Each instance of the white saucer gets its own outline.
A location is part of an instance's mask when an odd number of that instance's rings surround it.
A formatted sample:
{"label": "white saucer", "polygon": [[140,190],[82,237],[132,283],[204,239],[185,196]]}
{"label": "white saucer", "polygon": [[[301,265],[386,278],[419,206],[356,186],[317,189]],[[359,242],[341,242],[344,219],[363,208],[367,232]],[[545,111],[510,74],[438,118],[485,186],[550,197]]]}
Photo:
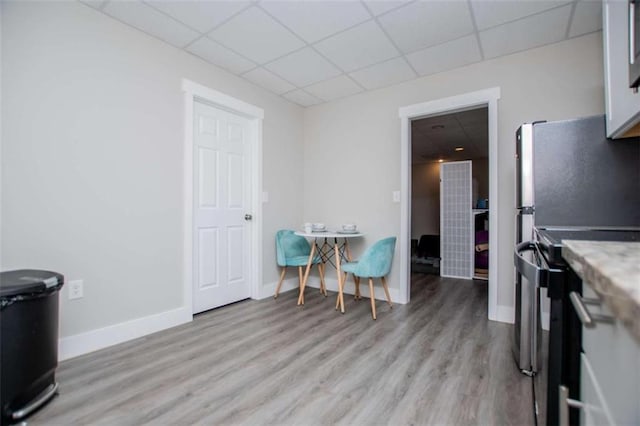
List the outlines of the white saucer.
{"label": "white saucer", "polygon": [[327,229],[318,230],[314,229],[312,229],[312,233],[324,233],[328,232]]}
{"label": "white saucer", "polygon": [[357,230],[350,231],[342,230],[338,230],[337,233],[342,234],[356,234],[360,232]]}

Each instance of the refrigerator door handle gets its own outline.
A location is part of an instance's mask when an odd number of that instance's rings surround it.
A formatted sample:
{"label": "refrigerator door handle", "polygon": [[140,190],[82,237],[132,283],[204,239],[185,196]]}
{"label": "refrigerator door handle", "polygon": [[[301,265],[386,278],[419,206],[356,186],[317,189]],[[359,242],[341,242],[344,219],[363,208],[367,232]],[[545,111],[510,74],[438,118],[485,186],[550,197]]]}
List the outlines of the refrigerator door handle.
{"label": "refrigerator door handle", "polygon": [[530,241],[528,241],[517,244],[514,253],[514,262],[517,272],[519,273],[536,287],[542,286],[541,279],[541,274],[543,269],[525,259],[522,253],[529,251],[535,251],[536,247],[534,243]]}

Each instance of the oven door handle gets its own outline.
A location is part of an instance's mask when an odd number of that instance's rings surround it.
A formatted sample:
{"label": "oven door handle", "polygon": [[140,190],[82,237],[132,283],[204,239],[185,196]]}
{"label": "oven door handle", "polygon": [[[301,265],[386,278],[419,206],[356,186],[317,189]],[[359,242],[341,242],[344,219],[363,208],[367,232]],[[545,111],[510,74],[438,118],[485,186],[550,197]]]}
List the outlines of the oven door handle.
{"label": "oven door handle", "polygon": [[514,262],[517,272],[526,278],[530,282],[537,286],[541,286],[541,274],[542,268],[530,262],[523,257],[523,253],[536,250],[535,244],[531,240],[517,244],[514,253]]}
{"label": "oven door handle", "polygon": [[[538,248],[535,243],[531,241],[517,243],[514,254],[514,263],[518,272],[537,287],[541,287],[546,288],[550,286],[556,286],[562,282],[564,271],[561,269],[551,268],[546,262],[543,256],[539,254]],[[537,260],[541,265],[534,264],[525,259],[522,254],[528,251],[533,251]]]}

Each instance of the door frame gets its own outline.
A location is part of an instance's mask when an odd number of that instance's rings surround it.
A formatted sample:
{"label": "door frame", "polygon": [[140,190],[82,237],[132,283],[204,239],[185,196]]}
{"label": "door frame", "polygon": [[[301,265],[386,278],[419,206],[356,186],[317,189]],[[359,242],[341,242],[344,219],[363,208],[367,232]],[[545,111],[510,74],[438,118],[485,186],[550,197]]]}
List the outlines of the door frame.
{"label": "door frame", "polygon": [[184,105],[183,182],[183,306],[193,314],[193,218],[194,214],[193,203],[193,105],[196,100],[220,109],[242,116],[249,120],[251,128],[250,146],[251,156],[251,213],[253,217],[251,229],[251,255],[252,259],[251,272],[251,299],[258,299],[260,292],[260,284],[262,280],[262,204],[261,200],[262,176],[262,129],[265,110],[215,90],[186,79],[182,79],[182,86]]}
{"label": "door frame", "polygon": [[399,239],[400,257],[400,303],[408,303],[410,299],[410,263],[411,187],[411,128],[410,124],[412,120],[428,116],[484,106],[488,106],[489,156],[489,196],[493,211],[489,220],[489,244],[494,247],[489,256],[488,303],[488,318],[495,321],[499,321],[498,304],[498,283],[502,282],[498,268],[498,209],[499,205],[498,178],[498,103],[500,97],[500,87],[495,87],[431,101],[415,104],[399,108],[399,117],[401,122],[400,183],[401,198],[400,213],[400,235]]}

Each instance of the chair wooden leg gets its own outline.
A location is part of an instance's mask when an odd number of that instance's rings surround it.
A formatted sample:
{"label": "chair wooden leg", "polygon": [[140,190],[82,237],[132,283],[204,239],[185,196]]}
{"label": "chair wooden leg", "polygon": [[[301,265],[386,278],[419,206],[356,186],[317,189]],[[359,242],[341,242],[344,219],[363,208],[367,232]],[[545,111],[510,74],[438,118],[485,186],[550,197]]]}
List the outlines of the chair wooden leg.
{"label": "chair wooden leg", "polygon": [[392,309],[393,307],[392,302],[390,296],[388,287],[386,281],[385,277],[381,277],[382,282],[386,297],[389,304]]}
{"label": "chair wooden leg", "polygon": [[300,266],[298,267],[299,273],[299,285],[300,289],[302,287],[303,279],[303,273],[302,266]]}
{"label": "chair wooden leg", "polygon": [[[352,274],[356,291],[354,296],[354,300],[358,300],[360,298],[359,289],[359,277],[358,277],[354,274]],[[348,262],[352,262],[352,258],[350,250],[347,239],[345,239],[344,247],[345,249],[346,258]],[[346,278],[344,281],[346,282]]]}
{"label": "chair wooden leg", "polygon": [[376,314],[375,297],[373,283],[373,279],[369,277],[370,298],[371,302],[372,315],[374,320],[376,320]]}
{"label": "chair wooden leg", "polygon": [[302,300],[301,304],[304,304],[303,285],[303,273],[302,266],[300,266],[298,267],[299,273],[299,286],[300,296],[298,296],[302,298]]}
{"label": "chair wooden leg", "polygon": [[274,295],[274,299],[278,297],[285,274],[286,270],[286,267],[282,267],[282,270],[279,281],[277,286],[276,291]]}
{"label": "chair wooden leg", "polygon": [[[315,253],[316,245],[315,243],[311,245],[311,251],[309,256],[304,274],[304,277],[302,277],[302,272],[300,272],[300,289],[299,296],[297,304],[300,305],[304,305],[304,292],[311,268]],[[302,267],[301,265],[299,270],[302,271]]]}
{"label": "chair wooden leg", "polygon": [[326,285],[324,279],[324,264],[322,263],[318,263],[318,269],[320,277],[320,291],[325,297],[327,296]]}
{"label": "chair wooden leg", "polygon": [[359,282],[359,278],[354,274],[352,274],[354,282],[354,285],[356,289],[356,294],[355,292],[354,298],[357,299],[358,294]]}
{"label": "chair wooden leg", "polygon": [[[346,282],[347,277],[348,273],[346,272],[344,272],[342,276],[342,281],[343,283]],[[339,297],[336,302],[336,310],[338,309],[340,300],[339,301]]]}
{"label": "chair wooden leg", "polygon": [[336,238],[334,246],[335,254],[335,262],[336,270],[338,281],[338,294],[340,310],[343,315],[345,311],[344,308],[344,298],[343,294],[344,282],[342,279],[341,262],[341,256],[338,243]]}

